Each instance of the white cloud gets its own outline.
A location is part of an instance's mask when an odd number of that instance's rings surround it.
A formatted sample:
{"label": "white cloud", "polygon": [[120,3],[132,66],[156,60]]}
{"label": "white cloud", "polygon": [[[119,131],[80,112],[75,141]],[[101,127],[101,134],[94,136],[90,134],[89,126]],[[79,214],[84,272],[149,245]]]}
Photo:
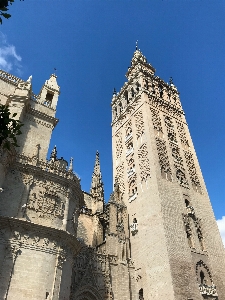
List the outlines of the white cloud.
{"label": "white cloud", "polygon": [[222,219],[217,220],[217,222],[221,236],[223,241],[224,246],[225,248],[225,216],[222,216]]}
{"label": "white cloud", "polygon": [[0,34],[0,69],[2,69],[7,72],[8,72],[12,71],[14,67],[16,68],[17,72],[17,73],[21,73],[21,66],[20,61],[21,63],[22,57],[17,54],[15,46],[8,43],[6,35],[4,35],[1,31]]}

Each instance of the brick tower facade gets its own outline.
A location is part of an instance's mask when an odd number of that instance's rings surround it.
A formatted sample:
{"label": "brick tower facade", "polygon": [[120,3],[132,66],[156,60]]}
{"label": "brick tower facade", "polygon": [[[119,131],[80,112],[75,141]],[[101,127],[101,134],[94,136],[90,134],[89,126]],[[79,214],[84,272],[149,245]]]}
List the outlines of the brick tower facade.
{"label": "brick tower facade", "polygon": [[207,299],[225,299],[225,262],[224,249],[194,148],[180,101],[178,92],[172,81],[168,84],[154,74],[156,70],[147,61],[141,51],[136,49],[126,76],[128,80],[121,89],[119,93],[114,92],[112,101],[113,167],[113,174],[121,189],[123,201],[127,207],[131,229],[139,228],[130,235],[131,255],[134,262],[139,299],[159,299],[176,300],[192,299],[196,300]]}

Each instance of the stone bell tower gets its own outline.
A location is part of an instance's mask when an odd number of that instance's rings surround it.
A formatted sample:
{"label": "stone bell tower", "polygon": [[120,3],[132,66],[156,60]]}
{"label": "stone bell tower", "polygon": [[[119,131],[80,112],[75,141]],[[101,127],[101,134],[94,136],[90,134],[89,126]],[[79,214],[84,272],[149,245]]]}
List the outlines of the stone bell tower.
{"label": "stone bell tower", "polygon": [[126,75],[127,81],[118,93],[114,92],[112,100],[113,169],[114,177],[119,184],[129,216],[130,229],[131,257],[135,264],[136,293],[138,299],[156,299],[178,300],[225,299],[225,262],[224,249],[199,165],[177,89],[171,79],[169,84],[155,75],[155,70],[147,61],[144,55],[136,48],[130,66]]}

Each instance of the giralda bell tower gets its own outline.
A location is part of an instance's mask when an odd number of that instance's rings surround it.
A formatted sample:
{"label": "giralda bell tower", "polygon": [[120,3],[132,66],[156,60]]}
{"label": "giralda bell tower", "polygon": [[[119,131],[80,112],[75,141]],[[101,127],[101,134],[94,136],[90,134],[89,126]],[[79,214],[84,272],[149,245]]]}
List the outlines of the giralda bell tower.
{"label": "giralda bell tower", "polygon": [[114,92],[112,103],[113,166],[114,178],[118,183],[129,214],[129,218],[131,249],[131,258],[134,263],[135,271],[136,296],[131,299],[160,300],[178,300],[225,299],[225,252],[205,185],[180,101],[178,92],[172,81],[168,84],[154,74],[155,70],[148,62],[140,50],[136,49],[126,76],[128,80],[121,89],[119,93]]}

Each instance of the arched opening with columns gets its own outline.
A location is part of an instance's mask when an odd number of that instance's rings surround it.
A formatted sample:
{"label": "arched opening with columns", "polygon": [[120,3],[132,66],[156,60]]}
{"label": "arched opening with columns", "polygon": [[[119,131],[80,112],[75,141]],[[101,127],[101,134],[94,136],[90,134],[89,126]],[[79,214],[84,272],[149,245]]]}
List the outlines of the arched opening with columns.
{"label": "arched opening with columns", "polygon": [[218,300],[218,295],[216,290],[216,286],[213,281],[211,273],[207,265],[201,259],[196,265],[196,274],[197,280],[199,287],[200,292],[204,300],[205,299],[212,299]]}
{"label": "arched opening with columns", "polygon": [[75,294],[73,299],[76,300],[103,300],[102,296],[99,293],[96,289],[90,286],[87,286],[83,288],[79,290],[79,291],[76,295]]}

